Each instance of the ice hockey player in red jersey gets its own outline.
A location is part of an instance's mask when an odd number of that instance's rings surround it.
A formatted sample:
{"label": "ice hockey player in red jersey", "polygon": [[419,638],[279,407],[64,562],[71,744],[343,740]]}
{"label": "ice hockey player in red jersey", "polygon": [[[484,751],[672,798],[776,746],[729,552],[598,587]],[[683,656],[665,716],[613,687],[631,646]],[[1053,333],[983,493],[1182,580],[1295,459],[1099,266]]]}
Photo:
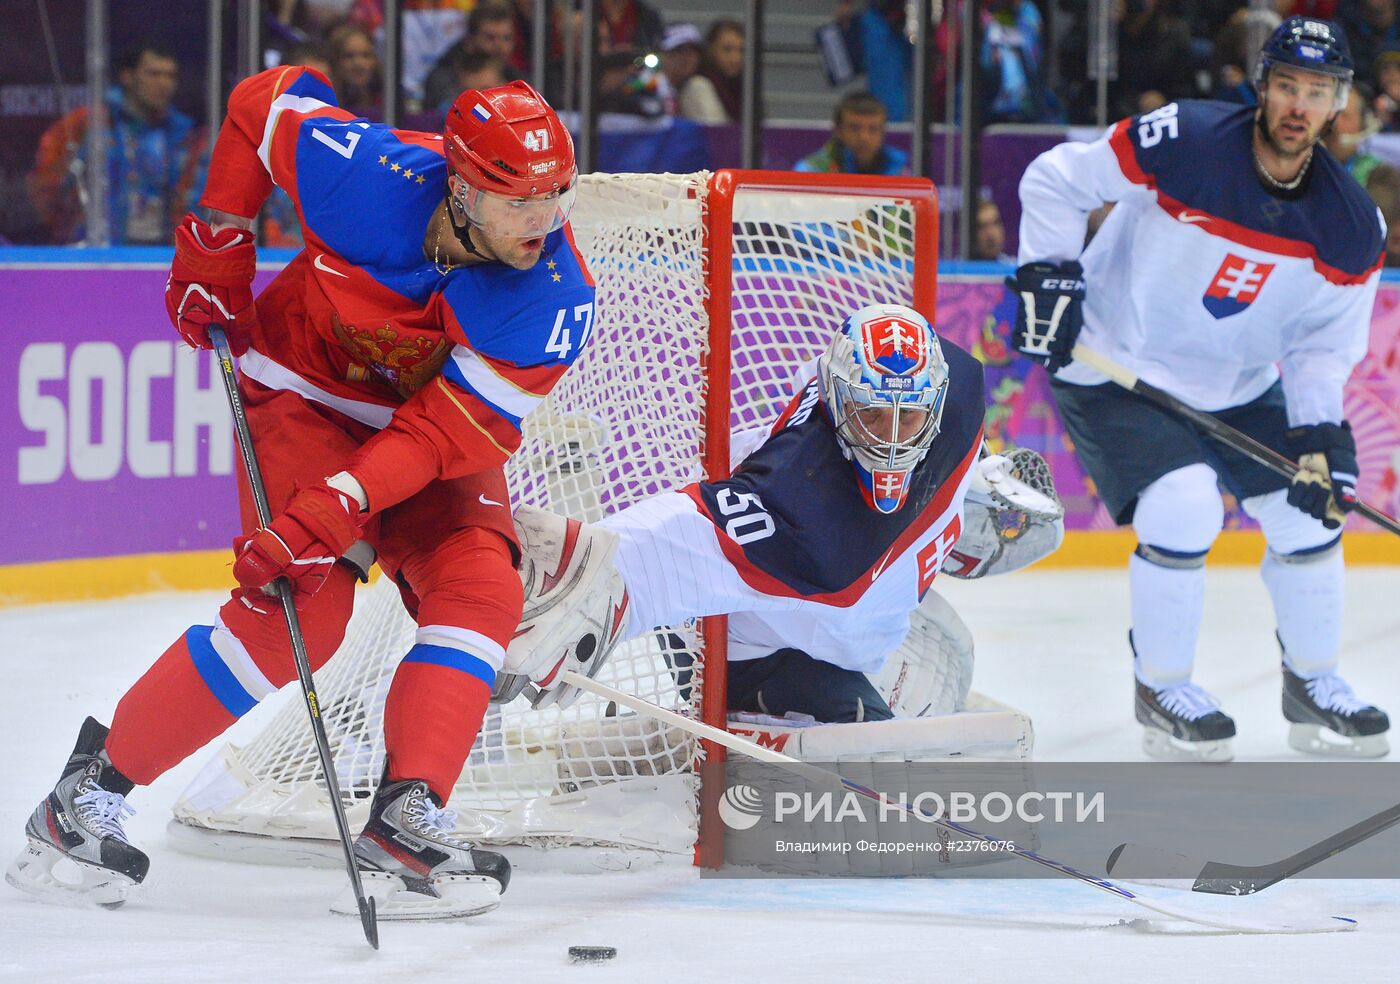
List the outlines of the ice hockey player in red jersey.
{"label": "ice hockey player in red jersey", "polygon": [[[1056,146],[1031,163],[1022,180],[1021,266],[1009,283],[1021,302],[1015,340],[1018,350],[1047,364],[1063,421],[1113,520],[1133,526],[1139,542],[1129,566],[1136,711],[1148,753],[1162,758],[1229,759],[1235,723],[1191,677],[1205,593],[1205,557],[1223,525],[1222,484],[1260,525],[1268,546],[1261,573],[1273,600],[1282,655],[1282,706],[1294,748],[1313,753],[1373,756],[1386,753],[1386,713],[1357,697],[1338,673],[1343,608],[1343,564],[1340,528],[1355,500],[1358,453],[1343,408],[1343,384],[1365,351],[1385,237],[1376,205],[1319,142],[1345,103],[1354,68],[1344,35],[1330,22],[1295,16],[1279,26],[1260,53],[1256,78],[1259,107],[1200,101],[1177,102],[1118,124],[1097,142]],[[1150,383],[1299,461],[1302,468],[1292,484],[1127,391],[1071,356],[1076,338]],[[1083,247],[1087,214],[1106,200],[1118,203],[1087,248]]]}
{"label": "ice hockey player in red jersey", "polygon": [[[235,541],[234,574],[240,585],[210,625],[191,626],[120,699],[109,730],[89,717],[59,782],[27,824],[28,846],[6,874],[20,888],[118,905],[146,875],[149,859],[125,838],[126,795],[183,760],[296,675],[283,617],[263,588],[279,576],[291,578],[313,669],[334,654],[350,616],[355,583],[375,560],[396,583],[419,629],[393,680],[385,714],[386,774],[354,851],[382,918],[469,915],[496,907],[510,877],[506,860],[452,836],[453,814],[444,806],[481,724],[496,674],[522,610],[519,553],[502,465],[519,446],[521,420],[554,386],[590,337],[595,291],[566,224],[577,186],[572,140],[552,109],[524,82],[464,94],[451,108],[443,135],[396,130],[341,111],[323,75],[294,66],[262,72],[234,88],[201,203],[209,215],[182,220],[165,301],[173,323],[191,346],[209,347],[208,326],[224,324],[240,364],[243,396],[275,519],[259,530],[245,481],[239,484],[245,534]],[[305,231],[306,249],[253,301],[254,245],[248,227],[275,184],[291,194]],[[82,884],[59,884],[50,871],[64,857],[77,863]],[[356,911],[349,888],[332,908]]]}

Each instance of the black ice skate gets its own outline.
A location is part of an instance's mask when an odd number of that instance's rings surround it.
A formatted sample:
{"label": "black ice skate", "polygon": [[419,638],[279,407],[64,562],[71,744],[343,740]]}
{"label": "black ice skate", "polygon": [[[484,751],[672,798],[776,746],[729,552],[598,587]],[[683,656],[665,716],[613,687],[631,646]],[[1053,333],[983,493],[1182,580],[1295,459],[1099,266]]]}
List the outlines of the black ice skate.
{"label": "black ice skate", "polygon": [[6,871],[6,881],[21,890],[52,899],[90,902],[112,909],[124,903],[131,889],[142,882],[149,868],[149,857],[129,843],[122,827],[124,818],[134,812],[124,799],[134,784],[113,767],[104,749],[108,729],[89,716],[84,723],[73,752],[56,787],[35,810],[26,824],[27,846]]}
{"label": "black ice skate", "polygon": [[1290,746],[1305,753],[1339,757],[1372,758],[1384,756],[1390,751],[1386,735],[1390,720],[1385,712],[1357,698],[1349,685],[1336,672],[1306,679],[1292,672],[1285,662],[1283,666],[1282,708],[1285,718],[1291,723],[1288,740]]}
{"label": "black ice skate", "polygon": [[1162,688],[1154,688],[1138,680],[1136,684],[1135,711],[1137,720],[1144,725],[1143,751],[1153,758],[1188,761],[1224,762],[1233,758],[1231,740],[1236,732],[1234,720],[1220,710],[1218,701],[1203,689],[1189,681]]}
{"label": "black ice skate", "polygon": [[[454,811],[440,809],[426,783],[418,779],[382,784],[371,806],[370,819],[353,846],[366,893],[374,897],[378,917],[383,920],[449,918],[480,914],[496,908],[509,881],[510,865],[502,855],[474,847],[471,843],[452,835],[456,820]],[[352,888],[348,884],[331,908],[339,914],[359,914]]]}

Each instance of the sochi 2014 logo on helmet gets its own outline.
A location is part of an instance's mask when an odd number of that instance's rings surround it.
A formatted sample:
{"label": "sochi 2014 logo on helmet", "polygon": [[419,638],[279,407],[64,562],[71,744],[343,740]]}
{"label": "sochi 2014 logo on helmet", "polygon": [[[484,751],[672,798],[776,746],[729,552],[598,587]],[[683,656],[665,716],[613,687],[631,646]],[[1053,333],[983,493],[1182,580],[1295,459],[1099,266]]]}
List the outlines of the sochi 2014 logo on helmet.
{"label": "sochi 2014 logo on helmet", "polygon": [[881,314],[862,323],[860,329],[863,360],[878,377],[871,380],[879,389],[889,391],[908,391],[914,389],[916,378],[928,366],[929,354],[926,342],[927,332],[924,326],[897,315]]}

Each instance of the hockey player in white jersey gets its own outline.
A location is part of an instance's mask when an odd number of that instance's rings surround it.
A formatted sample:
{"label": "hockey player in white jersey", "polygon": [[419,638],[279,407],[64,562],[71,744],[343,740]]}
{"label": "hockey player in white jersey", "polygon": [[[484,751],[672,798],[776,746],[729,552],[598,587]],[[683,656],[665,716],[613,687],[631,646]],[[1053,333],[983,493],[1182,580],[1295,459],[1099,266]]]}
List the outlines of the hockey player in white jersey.
{"label": "hockey player in white jersey", "polygon": [[[593,676],[616,642],[699,616],[729,613],[728,698],[730,712],[780,719],[848,723],[890,719],[896,713],[871,681],[916,625],[937,642],[902,669],[921,680],[903,688],[900,716],[917,717],[928,704],[922,693],[938,673],[971,674],[971,637],[954,612],[929,590],[940,569],[971,577],[1025,566],[1055,549],[1062,538],[1061,511],[1038,455],[978,460],[984,409],[982,366],[967,353],[936,336],[923,317],[907,307],[880,304],[853,312],[824,355],[797,374],[792,400],[773,424],[737,435],[730,456],[740,462],[729,478],[656,495],[586,528],[531,508],[516,512],[525,555],[526,615],[505,667],[537,681],[536,706],[572,699],[572,688],[556,682],[566,667]],[[595,579],[588,566],[607,568]],[[1031,482],[1013,475],[1019,465]],[[547,576],[532,576],[532,562]]]}
{"label": "hockey player in white jersey", "polygon": [[[1347,98],[1353,65],[1343,33],[1329,22],[1293,16],[1277,29],[1261,51],[1256,77],[1259,107],[1187,100],[1120,122],[1093,144],[1065,143],[1036,158],[1021,180],[1020,267],[1008,284],[1021,301],[1014,339],[1017,350],[1046,364],[1065,426],[1112,517],[1138,534],[1130,571],[1137,718],[1145,727],[1144,747],[1152,756],[1229,759],[1235,723],[1191,677],[1204,596],[1206,554],[1224,524],[1219,482],[1261,526],[1269,547],[1261,570],[1275,609],[1290,744],[1303,751],[1371,756],[1386,754],[1387,715],[1358,697],[1337,673],[1343,609],[1341,526],[1355,500],[1357,450],[1341,404],[1343,384],[1365,351],[1385,234],[1376,206],[1319,142]],[[1296,459],[1304,467],[1291,484],[1071,359],[1076,341],[1130,368],[1140,378]],[[1088,213],[1106,201],[1118,203],[1089,246],[1083,247]]]}

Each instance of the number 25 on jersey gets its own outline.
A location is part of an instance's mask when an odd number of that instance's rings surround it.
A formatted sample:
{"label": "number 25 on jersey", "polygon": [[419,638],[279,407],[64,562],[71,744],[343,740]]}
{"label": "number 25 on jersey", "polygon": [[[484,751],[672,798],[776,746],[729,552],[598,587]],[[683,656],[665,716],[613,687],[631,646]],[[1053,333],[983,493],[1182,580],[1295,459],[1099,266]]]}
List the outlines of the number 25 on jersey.
{"label": "number 25 on jersey", "polygon": [[1145,149],[1153,147],[1162,141],[1164,135],[1171,140],[1178,136],[1178,121],[1177,117],[1178,107],[1176,103],[1171,103],[1140,117],[1138,125],[1138,144]]}

